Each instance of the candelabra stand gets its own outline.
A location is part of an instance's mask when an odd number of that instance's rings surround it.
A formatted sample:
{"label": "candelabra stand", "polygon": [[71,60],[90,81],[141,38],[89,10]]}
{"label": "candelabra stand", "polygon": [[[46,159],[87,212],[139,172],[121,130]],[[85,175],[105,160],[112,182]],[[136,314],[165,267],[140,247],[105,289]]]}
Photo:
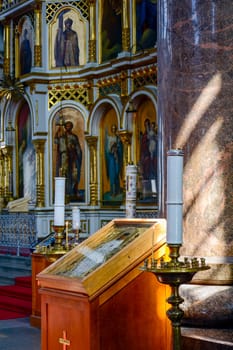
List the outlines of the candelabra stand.
{"label": "candelabra stand", "polygon": [[76,246],[79,242],[79,236],[80,230],[78,229],[73,229],[73,232],[75,236],[75,244]]}
{"label": "candelabra stand", "polygon": [[64,252],[65,251],[62,243],[64,236],[64,226],[54,226],[55,236],[55,241],[53,253],[57,253],[59,254]]}
{"label": "candelabra stand", "polygon": [[152,272],[157,278],[160,283],[166,284],[171,287],[171,295],[166,301],[173,306],[167,311],[167,315],[172,324],[173,350],[181,350],[181,321],[184,313],[179,306],[184,300],[179,294],[179,286],[186,283],[190,282],[195,274],[200,271],[206,270],[210,268],[210,267],[206,265],[204,257],[200,259],[200,261],[196,258],[189,260],[188,258],[184,258],[184,261],[179,261],[179,250],[182,245],[175,244],[173,245],[168,245],[170,252],[169,256],[171,261],[165,262],[163,258],[156,260],[152,257],[151,261],[151,265],[148,264],[148,260],[145,260],[144,265],[141,269],[148,272]]}

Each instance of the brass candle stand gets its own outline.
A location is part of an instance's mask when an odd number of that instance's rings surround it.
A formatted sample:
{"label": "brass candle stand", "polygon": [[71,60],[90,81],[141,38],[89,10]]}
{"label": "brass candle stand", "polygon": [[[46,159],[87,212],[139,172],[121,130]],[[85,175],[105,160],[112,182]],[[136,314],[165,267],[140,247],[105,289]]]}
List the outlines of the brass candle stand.
{"label": "brass candle stand", "polygon": [[36,248],[35,252],[43,254],[51,258],[53,256],[63,255],[69,251],[74,248],[75,245],[79,244],[79,236],[80,230],[73,230],[73,238],[69,239],[67,225],[65,230],[65,226],[53,226],[54,232],[55,233],[53,237],[46,239],[45,240],[44,244],[42,243],[44,242],[40,243],[36,246]]}
{"label": "brass candle stand", "polygon": [[54,226],[55,238],[55,242],[53,252],[54,253],[60,254],[66,251],[66,248],[65,250],[63,244],[64,234],[64,226]]}
{"label": "brass candle stand", "polygon": [[75,245],[79,244],[79,237],[80,229],[73,229],[73,232],[75,236]]}
{"label": "brass candle stand", "polygon": [[148,259],[144,261],[144,266],[141,268],[143,271],[152,272],[157,278],[160,283],[166,284],[171,287],[171,295],[166,301],[173,306],[167,311],[167,316],[171,322],[172,326],[173,350],[181,350],[181,321],[184,314],[183,310],[179,306],[184,300],[179,294],[179,286],[186,283],[190,282],[195,274],[200,271],[206,270],[210,268],[210,267],[206,265],[204,257],[200,259],[200,261],[196,258],[189,260],[188,258],[184,258],[184,261],[179,261],[179,250],[182,245],[175,244],[173,245],[168,245],[170,252],[169,256],[170,260],[167,262],[162,258],[158,260],[155,260],[152,255],[151,265],[148,264]]}

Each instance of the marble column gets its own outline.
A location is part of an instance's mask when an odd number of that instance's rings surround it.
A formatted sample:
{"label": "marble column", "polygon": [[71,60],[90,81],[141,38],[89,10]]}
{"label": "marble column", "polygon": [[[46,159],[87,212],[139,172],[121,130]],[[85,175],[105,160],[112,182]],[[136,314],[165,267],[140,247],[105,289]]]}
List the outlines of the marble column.
{"label": "marble column", "polygon": [[6,22],[4,26],[4,57],[3,72],[5,76],[9,76],[10,74],[10,42],[11,34],[10,23],[8,22]]}
{"label": "marble column", "polygon": [[[232,265],[233,261],[233,167],[233,101],[232,97],[233,83],[233,67],[232,63],[233,51],[233,0],[184,0],[181,5],[180,0],[159,0],[158,5],[158,104],[159,113],[163,124],[163,131],[164,159],[169,148],[182,148],[185,154],[184,167],[184,241],[181,253],[188,256],[199,256],[206,257],[211,266],[211,270],[205,273],[200,273],[195,277],[200,283],[230,285],[233,281]],[[229,299],[229,295],[233,295],[232,289],[226,293],[225,307],[232,308],[232,303]],[[224,294],[221,289],[221,301]]]}

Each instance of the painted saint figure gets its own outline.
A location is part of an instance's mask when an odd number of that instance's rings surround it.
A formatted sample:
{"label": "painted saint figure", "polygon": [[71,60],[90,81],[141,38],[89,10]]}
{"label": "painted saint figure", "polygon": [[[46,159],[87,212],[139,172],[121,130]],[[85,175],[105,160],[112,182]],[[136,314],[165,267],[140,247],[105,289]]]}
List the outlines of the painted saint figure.
{"label": "painted saint figure", "polygon": [[154,46],[156,42],[157,38],[157,0],[136,0],[136,30],[137,42],[141,48],[149,48]]}
{"label": "painted saint figure", "polygon": [[142,183],[143,191],[144,195],[148,194],[152,192],[152,184],[156,184],[153,186],[157,187],[156,183],[157,181],[157,133],[156,126],[155,122],[151,122],[149,118],[145,118],[144,124],[145,130],[141,135],[140,148],[140,163],[141,167]]}
{"label": "painted saint figure", "polygon": [[56,67],[69,66],[79,66],[79,49],[78,36],[76,32],[72,28],[73,20],[70,18],[68,18],[64,21],[65,29],[63,32],[63,19],[64,13],[68,11],[66,9],[59,14],[58,21],[58,28],[55,41],[54,54],[56,65]]}
{"label": "painted saint figure", "polygon": [[106,131],[105,142],[105,154],[106,162],[107,176],[109,180],[110,184],[110,195],[114,197],[121,193],[120,182],[120,176],[122,168],[123,160],[123,146],[119,136],[117,134],[117,127],[114,123],[111,127],[111,134],[107,134],[107,132]]}
{"label": "painted saint figure", "polygon": [[23,39],[20,48],[20,73],[23,74],[30,73],[32,64],[32,54],[30,42],[28,38],[28,31],[25,27],[23,34]]}
{"label": "painted saint figure", "polygon": [[66,195],[73,196],[78,196],[78,185],[80,181],[81,174],[82,156],[82,151],[79,140],[78,136],[72,132],[73,127],[73,123],[71,121],[67,120],[64,125],[59,127],[55,135],[55,139],[54,141],[57,146],[56,171],[56,176],[60,176],[61,174],[66,176]]}

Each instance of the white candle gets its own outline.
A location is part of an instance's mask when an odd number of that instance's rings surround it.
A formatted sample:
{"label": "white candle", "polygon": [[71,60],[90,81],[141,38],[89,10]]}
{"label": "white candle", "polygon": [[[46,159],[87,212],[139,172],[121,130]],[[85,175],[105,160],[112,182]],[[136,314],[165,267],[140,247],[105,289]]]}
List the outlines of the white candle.
{"label": "white candle", "polygon": [[183,154],[184,154],[182,150],[177,149],[168,151],[167,156],[167,240],[166,238],[168,244],[182,244],[183,228]]}
{"label": "white candle", "polygon": [[136,217],[136,207],[137,187],[137,166],[133,165],[127,165],[126,170],[126,217],[128,218],[132,218]]}
{"label": "white candle", "polygon": [[55,205],[64,205],[65,201],[65,177],[55,177]]}
{"label": "white candle", "polygon": [[72,210],[72,226],[73,230],[79,230],[80,228],[80,209],[77,207],[73,207]]}
{"label": "white candle", "polygon": [[64,220],[65,206],[63,205],[54,205],[54,226],[64,226]]}
{"label": "white candle", "polygon": [[137,166],[133,165],[127,165],[126,168],[126,200],[132,200],[136,201],[137,193]]}

